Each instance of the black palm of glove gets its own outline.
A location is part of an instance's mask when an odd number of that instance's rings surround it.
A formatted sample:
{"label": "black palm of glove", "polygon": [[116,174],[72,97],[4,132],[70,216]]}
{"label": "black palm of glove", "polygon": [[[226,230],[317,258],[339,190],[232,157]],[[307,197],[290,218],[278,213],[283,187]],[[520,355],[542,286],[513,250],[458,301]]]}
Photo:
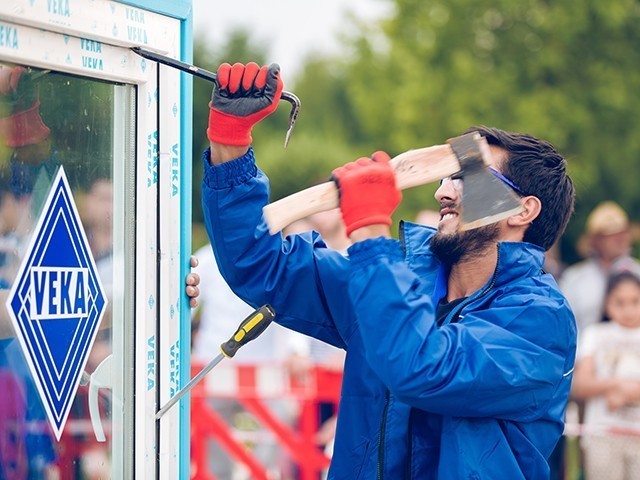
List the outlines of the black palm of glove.
{"label": "black palm of glove", "polygon": [[222,64],[218,69],[216,84],[213,90],[210,105],[210,113],[207,134],[210,141],[221,144],[239,146],[249,145],[252,141],[251,132],[253,126],[275,110],[283,89],[283,83],[280,77],[280,67],[276,64],[260,67],[256,63],[251,62],[246,65],[237,63],[232,66],[227,63]]}

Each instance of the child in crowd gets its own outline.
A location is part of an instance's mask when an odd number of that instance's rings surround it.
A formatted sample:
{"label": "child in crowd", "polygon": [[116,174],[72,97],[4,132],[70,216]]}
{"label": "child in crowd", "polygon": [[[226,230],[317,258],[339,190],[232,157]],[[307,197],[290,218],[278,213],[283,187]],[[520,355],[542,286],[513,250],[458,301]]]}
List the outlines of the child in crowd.
{"label": "child in crowd", "polygon": [[572,391],[574,398],[586,400],[584,434],[582,441],[585,464],[585,475],[587,480],[607,479],[614,480],[640,479],[640,390],[640,278],[631,272],[625,271],[610,277],[605,294],[603,322],[588,326],[583,332],[579,341]]}

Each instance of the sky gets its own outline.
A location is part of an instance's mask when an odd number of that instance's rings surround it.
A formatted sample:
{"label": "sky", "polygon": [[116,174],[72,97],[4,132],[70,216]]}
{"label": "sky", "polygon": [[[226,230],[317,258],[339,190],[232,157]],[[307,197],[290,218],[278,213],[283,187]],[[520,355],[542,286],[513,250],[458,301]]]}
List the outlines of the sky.
{"label": "sky", "polygon": [[193,0],[194,32],[196,36],[205,38],[221,46],[224,42],[224,35],[235,28],[243,27],[251,31],[251,38],[269,45],[267,61],[279,63],[283,72],[289,72],[292,76],[301,69],[303,59],[311,52],[334,53],[338,48],[339,33],[349,26],[345,16],[346,12],[352,12],[358,19],[369,20],[379,18],[388,12],[389,2],[382,0],[320,0],[312,2],[304,0]]}

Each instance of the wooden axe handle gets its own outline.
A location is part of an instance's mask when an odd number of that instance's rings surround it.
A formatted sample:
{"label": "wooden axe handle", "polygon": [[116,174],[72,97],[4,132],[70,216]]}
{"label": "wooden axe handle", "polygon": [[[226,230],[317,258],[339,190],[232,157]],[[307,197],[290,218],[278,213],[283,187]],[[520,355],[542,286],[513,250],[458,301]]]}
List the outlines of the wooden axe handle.
{"label": "wooden axe handle", "polygon": [[[460,171],[460,165],[458,160],[450,146],[446,144],[407,151],[393,158],[391,163],[395,171],[398,188],[402,190],[436,181]],[[334,182],[330,181],[298,192],[267,205],[263,209],[263,214],[272,235],[278,232],[295,221],[316,213],[339,207],[338,190]]]}

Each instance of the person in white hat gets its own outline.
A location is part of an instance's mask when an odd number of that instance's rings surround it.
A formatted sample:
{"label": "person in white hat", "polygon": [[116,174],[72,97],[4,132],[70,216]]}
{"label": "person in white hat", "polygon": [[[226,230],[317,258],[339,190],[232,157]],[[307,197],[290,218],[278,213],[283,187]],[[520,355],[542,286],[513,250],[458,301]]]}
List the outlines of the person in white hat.
{"label": "person in white hat", "polygon": [[579,332],[589,325],[598,322],[602,315],[604,293],[608,278],[611,274],[629,270],[640,276],[640,262],[631,257],[632,236],[628,214],[614,201],[606,201],[599,204],[590,214],[587,219],[585,232],[581,240],[579,247],[588,258],[567,268],[563,273],[559,283],[560,288],[568,300],[574,312]]}

